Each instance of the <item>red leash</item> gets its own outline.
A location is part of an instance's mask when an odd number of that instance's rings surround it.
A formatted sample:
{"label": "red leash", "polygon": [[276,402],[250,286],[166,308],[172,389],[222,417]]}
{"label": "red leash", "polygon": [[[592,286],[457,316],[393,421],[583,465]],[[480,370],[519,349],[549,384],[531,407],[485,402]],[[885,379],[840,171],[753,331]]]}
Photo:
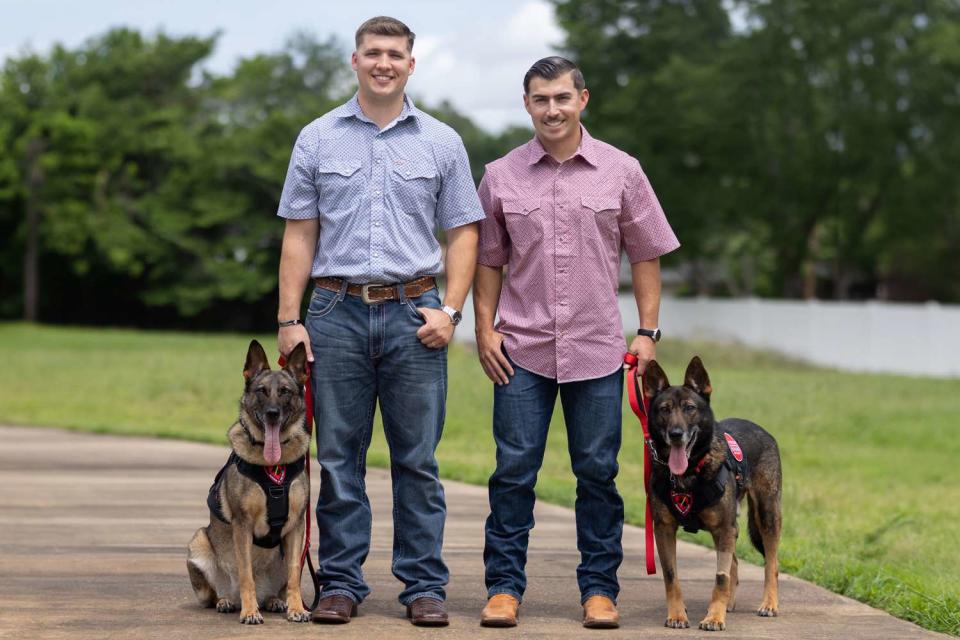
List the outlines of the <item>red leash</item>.
{"label": "red leash", "polygon": [[[315,590],[315,595],[312,605],[307,605],[306,601],[302,601],[303,606],[310,611],[317,607],[320,595],[319,583],[310,554],[311,526],[311,506],[308,502],[305,515],[306,519],[304,547],[300,560],[301,575],[305,562],[310,571]],[[312,441],[313,427],[313,403],[312,387],[310,379],[310,370],[309,365],[306,370],[306,381],[304,386],[305,394],[305,427]],[[308,489],[310,486],[310,461],[311,455],[308,447],[305,457],[305,465],[308,482]],[[278,361],[279,366],[283,367],[286,361],[282,354]]]}
{"label": "red leash", "polygon": [[651,467],[650,453],[653,445],[649,433],[646,401],[636,375],[638,360],[637,356],[627,352],[624,356],[624,362],[627,366],[626,381],[631,408],[638,418],[641,424],[644,440],[644,483],[646,496],[645,515],[645,553],[646,567],[648,575],[656,574],[656,567],[654,557],[654,535],[650,497],[650,490]]}

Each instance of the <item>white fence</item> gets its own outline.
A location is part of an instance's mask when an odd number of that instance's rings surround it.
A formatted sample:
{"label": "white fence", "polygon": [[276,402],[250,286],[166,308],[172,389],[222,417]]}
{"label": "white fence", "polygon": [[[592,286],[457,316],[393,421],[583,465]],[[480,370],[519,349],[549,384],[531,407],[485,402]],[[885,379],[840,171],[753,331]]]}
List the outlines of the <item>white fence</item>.
{"label": "white fence", "polygon": [[[742,299],[723,300],[699,298],[685,299],[665,297],[661,303],[660,324],[666,336],[673,338],[688,338],[738,342],[746,346],[774,350],[815,364],[847,370],[934,376],[960,377],[960,305],[910,304],[874,302],[856,303],[849,302]],[[622,295],[619,302],[625,329],[628,333],[637,327],[637,310],[632,296]],[[458,340],[474,341],[472,305],[468,302],[463,325],[457,332]]]}
{"label": "white fence", "polygon": [[[847,370],[938,376],[960,376],[960,305],[882,303],[873,301],[864,303],[746,299],[726,300],[664,298],[659,322],[670,337],[736,341],[748,346],[770,349],[817,364]],[[635,302],[621,298],[625,327],[635,326],[637,317]]]}

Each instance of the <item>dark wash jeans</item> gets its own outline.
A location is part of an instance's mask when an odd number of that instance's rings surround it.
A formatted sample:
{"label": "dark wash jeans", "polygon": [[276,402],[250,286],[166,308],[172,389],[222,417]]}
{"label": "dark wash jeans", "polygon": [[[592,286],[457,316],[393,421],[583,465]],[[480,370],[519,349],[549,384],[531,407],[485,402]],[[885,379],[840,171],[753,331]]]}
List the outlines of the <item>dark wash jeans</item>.
{"label": "dark wash jeans", "polygon": [[370,592],[361,569],[370,548],[371,512],[365,489],[366,454],[370,442],[376,404],[379,399],[385,435],[390,451],[393,492],[393,574],[406,586],[399,596],[402,605],[422,596],[444,600],[449,574],[441,555],[446,508],[435,455],[444,422],[447,381],[446,349],[428,349],[416,338],[416,331],[425,323],[414,307],[441,308],[436,288],[415,299],[404,298],[367,306],[359,297],[347,295],[344,287],[339,293],[315,288],[306,321],[315,360],[312,375],[321,484],[316,511],[319,540],[317,573],[325,595],[343,594],[360,603]]}
{"label": "dark wash jeans", "polygon": [[575,508],[578,549],[581,555],[577,576],[582,602],[592,595],[604,595],[616,601],[619,591],[617,572],[623,558],[621,541],[624,515],[623,502],[616,489],[617,457],[621,444],[623,374],[619,371],[602,378],[562,384],[519,367],[511,361],[515,374],[507,385],[495,386],[493,428],[497,448],[496,469],[489,481],[490,514],[486,522],[484,556],[488,597],[503,592],[521,599],[526,587],[525,569],[529,532],[534,526],[535,483],[543,460],[549,425],[559,393],[567,429],[568,449],[577,483]]}

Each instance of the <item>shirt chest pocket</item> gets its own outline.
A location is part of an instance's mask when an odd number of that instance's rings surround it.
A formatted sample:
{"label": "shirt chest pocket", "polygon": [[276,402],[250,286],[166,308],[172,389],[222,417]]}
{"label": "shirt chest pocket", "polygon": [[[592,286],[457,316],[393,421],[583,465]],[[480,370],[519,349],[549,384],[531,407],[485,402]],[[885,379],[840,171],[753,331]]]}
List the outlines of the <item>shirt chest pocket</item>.
{"label": "shirt chest pocket", "polygon": [[411,215],[422,215],[427,214],[432,217],[435,211],[439,184],[438,173],[434,165],[405,162],[396,164],[390,172],[390,196],[395,209]]}
{"label": "shirt chest pocket", "polygon": [[601,239],[614,241],[616,247],[619,247],[620,236],[618,219],[621,209],[621,203],[618,196],[581,196],[582,211],[580,216],[584,240],[596,238],[598,234]]}
{"label": "shirt chest pocket", "polygon": [[512,247],[522,250],[530,247],[541,240],[543,234],[540,198],[526,198],[524,199],[503,200],[502,207],[506,225]]}
{"label": "shirt chest pocket", "polygon": [[321,216],[336,218],[352,212],[358,208],[363,195],[365,183],[361,169],[363,164],[359,161],[349,160],[325,160],[318,165],[316,178],[319,197],[318,205]]}

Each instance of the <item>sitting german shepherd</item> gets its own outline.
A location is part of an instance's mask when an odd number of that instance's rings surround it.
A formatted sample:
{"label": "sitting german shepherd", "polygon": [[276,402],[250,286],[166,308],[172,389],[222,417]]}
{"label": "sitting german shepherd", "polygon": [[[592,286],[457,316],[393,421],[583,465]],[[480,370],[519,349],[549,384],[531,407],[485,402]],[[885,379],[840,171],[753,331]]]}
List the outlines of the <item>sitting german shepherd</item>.
{"label": "sitting german shepherd", "polygon": [[235,612],[238,599],[241,607],[240,622],[246,624],[263,624],[258,604],[273,612],[287,612],[287,620],[295,622],[309,621],[310,614],[302,606],[300,584],[301,570],[300,559],[304,544],[305,510],[309,502],[309,479],[303,471],[310,443],[306,422],[303,386],[307,378],[305,346],[301,343],[293,350],[281,371],[271,371],[263,347],[255,340],[250,343],[243,373],[246,383],[240,403],[239,419],[227,432],[233,450],[227,464],[220,470],[208,495],[211,516],[209,525],[198,530],[188,545],[187,568],[193,588],[201,604],[224,613]]}
{"label": "sitting german shepherd", "polygon": [[692,532],[705,528],[712,534],[717,552],[716,580],[706,617],[699,623],[700,629],[712,631],[725,629],[726,612],[734,609],[738,581],[735,548],[738,532],[737,518],[741,499],[746,493],[748,504],[748,530],[751,541],[765,559],[764,597],[757,613],[761,616],[776,616],[778,612],[778,568],[777,553],[781,529],[781,465],[776,440],[758,425],[742,419],[727,419],[716,423],[709,403],[712,390],[707,373],[699,357],[694,357],[687,367],[683,386],[670,386],[666,375],[656,361],[648,363],[643,379],[643,391],[649,407],[649,429],[652,446],[651,497],[655,536],[666,588],[667,614],[665,627],[686,628],[689,624],[676,571],[676,534],[679,525]]}

